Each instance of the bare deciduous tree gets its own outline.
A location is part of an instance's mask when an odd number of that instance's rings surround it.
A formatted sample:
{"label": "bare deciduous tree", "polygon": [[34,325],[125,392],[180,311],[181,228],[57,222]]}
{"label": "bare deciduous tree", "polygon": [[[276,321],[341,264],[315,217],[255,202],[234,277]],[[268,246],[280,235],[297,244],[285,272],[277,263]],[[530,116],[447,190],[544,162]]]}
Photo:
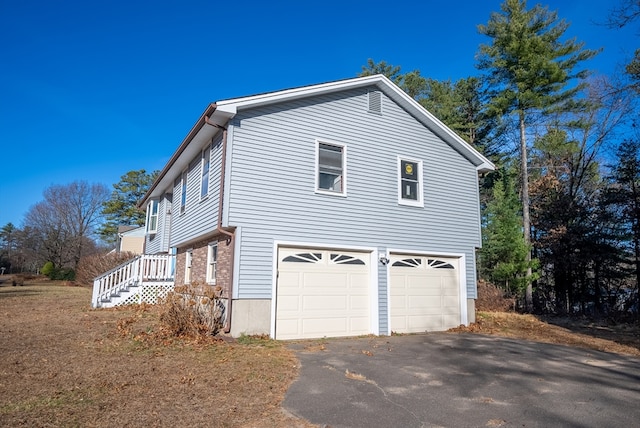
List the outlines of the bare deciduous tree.
{"label": "bare deciduous tree", "polygon": [[25,217],[25,224],[40,238],[45,259],[51,261],[58,267],[66,266],[76,268],[80,259],[91,246],[90,243],[99,224],[102,206],[109,197],[108,188],[102,184],[89,184],[84,181],[77,181],[67,185],[54,185],[44,190],[44,200],[30,208]]}
{"label": "bare deciduous tree", "polygon": [[606,21],[606,25],[611,28],[621,28],[631,23],[640,17],[640,0],[620,0],[620,1],[617,7],[613,7]]}

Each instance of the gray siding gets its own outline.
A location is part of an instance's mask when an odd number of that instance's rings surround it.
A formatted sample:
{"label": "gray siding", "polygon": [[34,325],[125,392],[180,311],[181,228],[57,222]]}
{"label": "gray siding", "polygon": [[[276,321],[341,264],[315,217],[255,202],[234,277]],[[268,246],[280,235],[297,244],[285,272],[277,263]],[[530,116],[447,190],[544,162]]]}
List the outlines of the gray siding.
{"label": "gray siding", "polygon": [[184,243],[195,239],[202,235],[213,231],[217,228],[222,150],[222,137],[220,133],[213,142],[210,154],[209,189],[207,198],[201,198],[201,168],[200,155],[192,160],[187,171],[187,194],[185,212],[180,214],[181,194],[180,182],[173,187],[174,200],[174,206],[171,225],[172,232],[170,242],[170,247],[178,247]]}
{"label": "gray siding", "polygon": [[168,253],[169,249],[170,228],[171,224],[172,202],[172,193],[164,193],[161,201],[159,215],[159,227],[162,231],[160,246],[160,252]]}
{"label": "gray siding", "polygon": [[152,235],[148,234],[145,237],[145,254],[155,254],[168,252],[168,243],[170,232],[170,218],[172,195],[169,193],[164,193],[159,201],[158,214],[158,224],[157,233]]}
{"label": "gray siding", "polygon": [[[281,240],[333,245],[381,247],[417,251],[463,253],[467,255],[467,288],[470,296],[475,296],[474,248],[480,245],[477,173],[473,165],[383,94],[382,101],[382,114],[369,114],[367,89],[358,89],[341,93],[258,108],[238,114],[233,121],[232,166],[229,194],[229,225],[243,227],[238,293],[240,298],[271,298],[273,240]],[[347,145],[347,198],[315,193],[315,139],[331,141]],[[397,155],[423,160],[424,188],[424,208],[398,205]]]}

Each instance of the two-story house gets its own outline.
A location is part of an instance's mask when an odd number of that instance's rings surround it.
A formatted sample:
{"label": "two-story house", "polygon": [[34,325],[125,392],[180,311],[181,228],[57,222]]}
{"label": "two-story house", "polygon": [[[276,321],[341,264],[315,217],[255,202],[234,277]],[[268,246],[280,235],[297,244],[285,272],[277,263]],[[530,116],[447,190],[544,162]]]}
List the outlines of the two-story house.
{"label": "two-story house", "polygon": [[220,101],[208,106],[165,166],[140,205],[147,210],[145,254],[175,254],[175,284],[195,283],[221,286],[227,309],[227,326],[232,335],[267,334],[278,339],[289,339],[419,332],[443,330],[474,321],[476,290],[475,250],[481,245],[478,174],[492,170],[495,166],[383,75],[375,75]]}

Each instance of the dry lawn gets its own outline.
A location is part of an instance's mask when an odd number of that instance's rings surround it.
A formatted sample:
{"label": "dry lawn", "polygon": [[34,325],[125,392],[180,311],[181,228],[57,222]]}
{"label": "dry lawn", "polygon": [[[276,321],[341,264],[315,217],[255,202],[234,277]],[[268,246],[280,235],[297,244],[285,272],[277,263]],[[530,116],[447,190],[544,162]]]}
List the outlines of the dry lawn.
{"label": "dry lawn", "polygon": [[538,317],[528,314],[519,314],[511,312],[478,312],[476,322],[467,327],[461,327],[449,330],[453,332],[466,332],[495,335],[505,337],[523,339],[540,342],[560,344],[608,352],[640,357],[640,329],[637,325],[596,323],[585,320],[555,317]]}
{"label": "dry lawn", "polygon": [[[298,360],[285,344],[262,338],[246,338],[236,341],[175,339],[162,334],[157,307],[144,306],[97,310],[90,309],[91,289],[52,282],[31,280],[16,288],[6,281],[0,285],[0,426],[81,427],[183,427],[312,427],[307,422],[290,417],[280,408],[284,394],[298,373]],[[563,344],[631,355],[640,356],[640,339],[637,327],[591,325],[567,320],[552,320],[556,325],[529,315],[498,312],[479,312],[477,323],[454,331],[488,334]]]}
{"label": "dry lawn", "polygon": [[311,426],[285,414],[280,407],[285,392],[298,373],[296,356],[281,343],[253,337],[240,343],[209,340],[194,341],[172,339],[157,340],[152,333],[157,326],[157,315],[152,307],[90,310],[91,289],[65,286],[60,283],[27,281],[24,286],[13,287],[9,281],[0,285],[0,426],[13,427],[99,427],[206,427],[226,426],[241,427],[268,427]]}

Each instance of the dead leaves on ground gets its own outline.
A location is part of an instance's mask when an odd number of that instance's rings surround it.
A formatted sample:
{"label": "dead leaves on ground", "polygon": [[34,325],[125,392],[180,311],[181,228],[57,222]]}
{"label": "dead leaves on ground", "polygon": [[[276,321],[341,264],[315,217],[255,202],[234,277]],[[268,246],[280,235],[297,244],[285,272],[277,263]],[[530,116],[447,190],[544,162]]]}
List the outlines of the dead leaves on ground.
{"label": "dead leaves on ground", "polygon": [[635,326],[631,331],[616,331],[612,329],[603,329],[599,326],[569,319],[562,320],[562,325],[556,325],[545,321],[531,314],[521,314],[510,312],[478,312],[475,323],[450,329],[449,332],[458,333],[467,333],[486,334],[549,343],[561,344],[602,351],[629,355],[640,356],[640,336],[638,336],[638,330]]}

